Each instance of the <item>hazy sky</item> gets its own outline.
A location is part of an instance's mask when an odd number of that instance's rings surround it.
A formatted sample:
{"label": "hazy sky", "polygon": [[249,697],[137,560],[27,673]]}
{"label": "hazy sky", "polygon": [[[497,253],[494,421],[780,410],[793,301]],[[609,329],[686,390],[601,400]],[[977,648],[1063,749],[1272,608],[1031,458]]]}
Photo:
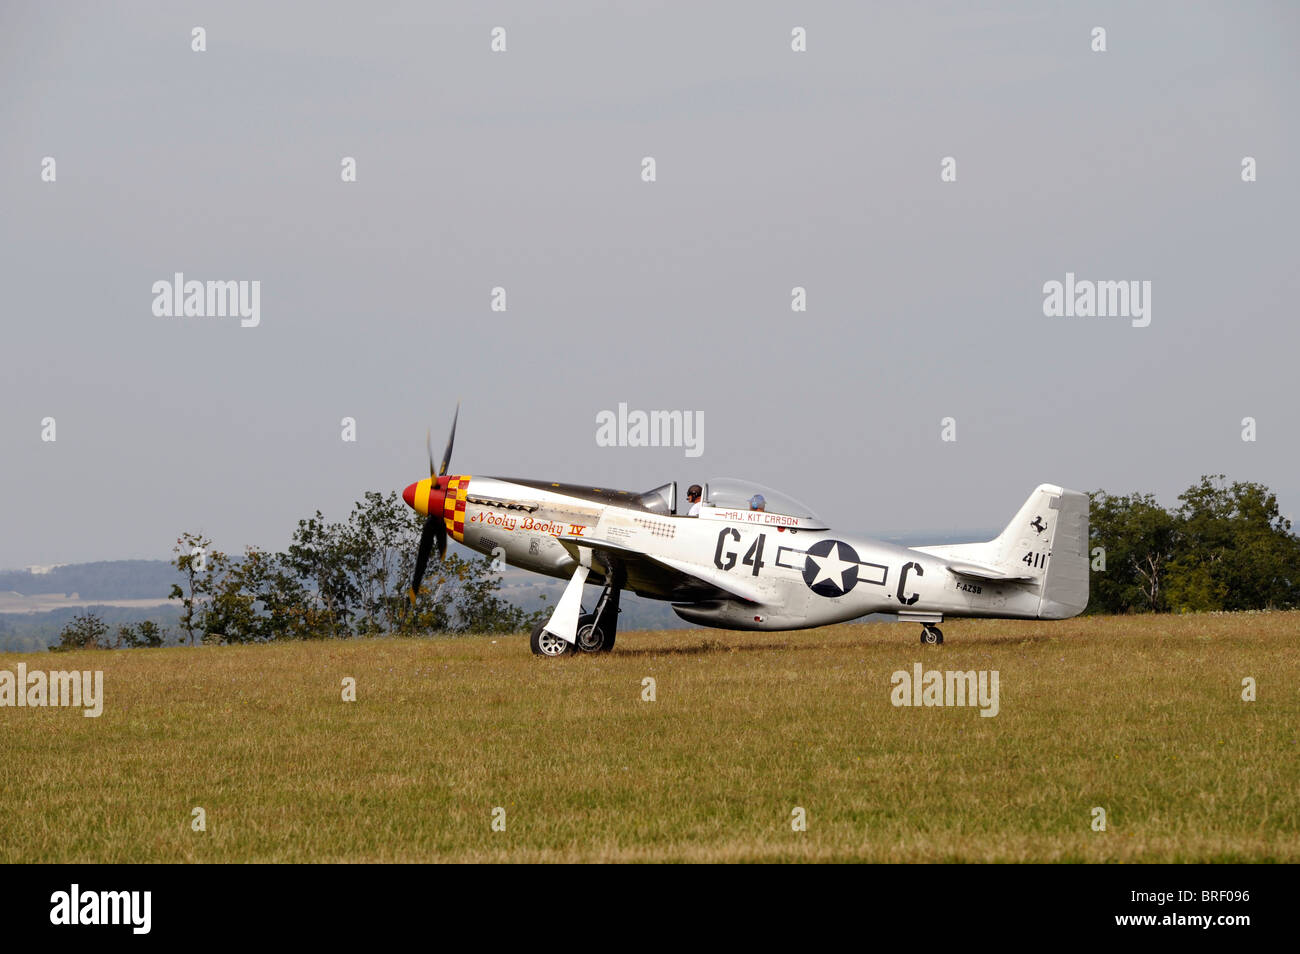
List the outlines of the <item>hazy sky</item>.
{"label": "hazy sky", "polygon": [[[632,489],[734,474],[785,490],[846,530],[887,532],[1001,527],[1037,483],[1155,492],[1166,505],[1205,472],[1265,482],[1300,517],[1297,222],[1300,218],[1300,7],[1290,3],[953,4],[657,3],[438,4],[52,4],[7,2],[0,6],[0,370],[0,566],[166,555],[181,530],[203,529],[224,549],[285,546],[297,520],[318,508],[337,519],[368,489],[398,489],[425,475],[425,428],[440,449],[457,398],[464,401],[452,473],[530,476]],[[181,271],[190,279],[261,281],[261,321],[154,317],[152,285]],[[1043,285],[1070,272],[1082,279],[1151,281],[1151,322],[1043,316]],[[704,412],[704,450],[596,446],[596,414],[619,406]],[[506,28],[507,53],[490,52],[492,27]],[[489,310],[492,287],[506,287],[508,311]],[[807,288],[807,313],[791,312],[792,287]],[[1242,157],[1256,157],[1259,181],[1242,182]],[[357,182],[341,182],[342,157],[356,157]],[[957,181],[940,182],[942,157],[956,158]],[[357,441],[340,440],[342,417],[357,419]],[[807,28],[807,52],[791,51],[793,27]],[[657,182],[642,182],[642,157],[656,158]],[[190,50],[194,26],[206,28],[207,52]],[[1091,51],[1093,27],[1105,27],[1107,52]],[[41,441],[44,417],[56,418],[56,442]],[[1246,416],[1257,419],[1257,441],[1240,439]],[[56,159],[56,182],[41,181],[45,156]],[[956,418],[956,442],[939,439],[947,416]]]}

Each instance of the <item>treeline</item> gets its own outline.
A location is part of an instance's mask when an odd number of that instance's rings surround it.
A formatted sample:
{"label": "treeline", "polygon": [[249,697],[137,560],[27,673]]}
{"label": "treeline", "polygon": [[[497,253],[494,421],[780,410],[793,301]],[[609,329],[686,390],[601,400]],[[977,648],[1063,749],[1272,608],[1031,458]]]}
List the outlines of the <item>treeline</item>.
{"label": "treeline", "polygon": [[[180,573],[182,582],[172,585],[170,596],[181,608],[177,637],[182,644],[244,643],[433,632],[446,634],[512,632],[530,629],[547,611],[526,612],[498,595],[500,577],[487,557],[469,560],[453,555],[432,564],[413,608],[407,595],[423,521],[394,493],[368,492],[343,522],[327,523],[319,512],[299,522],[288,548],[278,553],[251,547],[235,556],[214,548],[211,539],[199,533],[184,533],[176,542],[172,564]],[[52,650],[164,645],[169,635],[150,623],[120,628],[116,634],[89,612],[72,620]]]}
{"label": "treeline", "polygon": [[1111,495],[1099,490],[1090,494],[1092,565],[1089,613],[1184,612],[1295,608],[1300,605],[1300,539],[1291,533],[1291,522],[1280,515],[1275,495],[1260,483],[1227,481],[1223,475],[1205,476],[1180,496],[1177,508],[1163,509],[1150,494]]}
{"label": "treeline", "polygon": [[136,624],[121,624],[114,633],[111,626],[92,610],[86,610],[73,617],[60,633],[58,643],[49,647],[52,652],[86,649],[105,649],[159,647],[166,643],[166,631],[154,621],[147,620]]}

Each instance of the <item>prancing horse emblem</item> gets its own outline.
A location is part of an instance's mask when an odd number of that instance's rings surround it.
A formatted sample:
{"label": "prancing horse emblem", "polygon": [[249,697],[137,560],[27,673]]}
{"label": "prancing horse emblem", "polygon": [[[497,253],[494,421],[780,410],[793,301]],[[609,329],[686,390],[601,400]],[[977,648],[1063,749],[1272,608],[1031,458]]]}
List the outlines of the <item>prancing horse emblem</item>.
{"label": "prancing horse emblem", "polygon": [[1040,534],[1047,528],[1042,522],[1040,516],[1036,516],[1034,521],[1030,525],[1035,528],[1036,532]]}

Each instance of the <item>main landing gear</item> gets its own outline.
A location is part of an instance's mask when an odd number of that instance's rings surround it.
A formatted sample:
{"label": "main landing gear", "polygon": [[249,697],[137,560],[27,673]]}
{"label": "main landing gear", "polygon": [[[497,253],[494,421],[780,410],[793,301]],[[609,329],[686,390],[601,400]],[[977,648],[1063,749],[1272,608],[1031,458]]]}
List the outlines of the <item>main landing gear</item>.
{"label": "main landing gear", "polygon": [[615,642],[620,590],[612,584],[607,584],[604,588],[593,613],[580,616],[578,624],[576,646],[578,650],[589,653],[608,652],[613,649]]}
{"label": "main landing gear", "polygon": [[615,644],[621,587],[609,581],[604,587],[592,613],[582,613],[578,618],[575,643],[571,644],[562,637],[546,629],[547,622],[538,623],[534,628],[530,638],[530,650],[536,655],[557,657],[577,652],[590,653],[610,652]]}
{"label": "main landing gear", "polygon": [[943,635],[941,630],[933,624],[923,624],[923,629],[920,638],[921,643],[927,645],[939,645],[943,644]]}

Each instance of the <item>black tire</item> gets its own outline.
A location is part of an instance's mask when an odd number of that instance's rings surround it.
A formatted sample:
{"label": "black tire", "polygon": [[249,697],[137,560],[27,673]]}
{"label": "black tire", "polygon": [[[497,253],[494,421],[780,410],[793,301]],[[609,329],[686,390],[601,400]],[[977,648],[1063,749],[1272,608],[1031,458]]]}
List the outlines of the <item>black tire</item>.
{"label": "black tire", "polygon": [[573,650],[573,646],[561,638],[546,631],[544,623],[539,623],[533,628],[530,638],[530,649],[534,655],[550,657],[554,658],[570,654]]}
{"label": "black tire", "polygon": [[595,614],[586,614],[581,616],[578,622],[576,649],[585,653],[592,653],[607,652],[613,647],[614,639],[614,633],[610,631],[603,625],[598,628],[594,626]]}
{"label": "black tire", "polygon": [[[610,652],[614,647],[616,639],[616,629],[607,625],[602,626],[605,637],[599,652]],[[594,614],[588,614],[580,619],[580,626],[594,619]]]}
{"label": "black tire", "polygon": [[942,633],[937,626],[925,625],[920,638],[920,642],[924,645],[937,645],[942,644],[943,640]]}

